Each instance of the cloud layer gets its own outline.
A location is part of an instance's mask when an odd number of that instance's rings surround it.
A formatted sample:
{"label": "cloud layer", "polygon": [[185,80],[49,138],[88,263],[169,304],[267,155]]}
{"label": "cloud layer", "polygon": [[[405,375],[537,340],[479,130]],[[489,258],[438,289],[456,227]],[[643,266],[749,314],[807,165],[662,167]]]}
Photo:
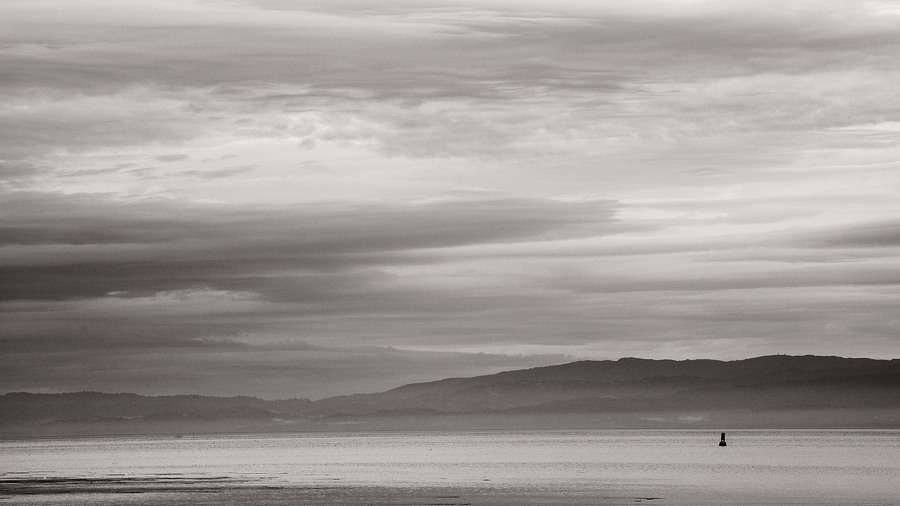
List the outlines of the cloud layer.
{"label": "cloud layer", "polygon": [[900,148],[900,30],[900,10],[890,1],[772,2],[391,1],[386,2],[216,1],[8,0],[0,8],[0,335],[4,366],[0,390],[130,390],[320,396],[454,374],[469,374],[560,360],[625,356],[735,358],[764,353],[813,353],[896,357],[900,348]]}

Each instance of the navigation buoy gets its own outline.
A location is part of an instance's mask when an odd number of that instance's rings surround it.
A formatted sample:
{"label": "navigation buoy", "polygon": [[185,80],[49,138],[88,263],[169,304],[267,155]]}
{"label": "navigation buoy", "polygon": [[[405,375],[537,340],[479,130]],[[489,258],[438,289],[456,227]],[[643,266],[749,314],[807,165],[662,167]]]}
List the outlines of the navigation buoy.
{"label": "navigation buoy", "polygon": [[721,438],[719,444],[720,447],[728,446],[727,445],[725,438],[725,432],[722,432],[721,434]]}

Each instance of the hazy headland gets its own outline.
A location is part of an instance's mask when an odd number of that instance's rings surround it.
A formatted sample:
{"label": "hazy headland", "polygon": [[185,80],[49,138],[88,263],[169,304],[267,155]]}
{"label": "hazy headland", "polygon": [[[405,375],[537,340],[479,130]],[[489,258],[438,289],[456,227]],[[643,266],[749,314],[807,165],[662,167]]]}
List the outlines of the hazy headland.
{"label": "hazy headland", "polygon": [[453,378],[401,386],[384,392],[333,397],[318,400],[300,399],[265,400],[253,397],[215,397],[194,395],[148,396],[126,393],[81,392],[48,394],[10,393],[0,396],[0,433],[4,438],[63,437],[81,435],[222,433],[384,430],[659,428],[900,428],[900,361],[817,356],[788,356],[778,355],[731,361],[705,360],[655,360],[626,358],[615,361],[585,361],[464,378]]}

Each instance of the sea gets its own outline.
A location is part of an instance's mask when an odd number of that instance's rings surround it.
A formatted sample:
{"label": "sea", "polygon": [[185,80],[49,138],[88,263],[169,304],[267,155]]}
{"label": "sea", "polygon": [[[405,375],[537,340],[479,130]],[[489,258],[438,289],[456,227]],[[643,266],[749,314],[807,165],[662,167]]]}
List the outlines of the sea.
{"label": "sea", "polygon": [[720,432],[688,430],[583,430],[561,431],[400,432],[276,434],[16,440],[0,441],[0,504],[385,504],[395,505],[558,504],[805,504],[900,505],[900,430],[737,430],[727,432],[728,446],[718,447]]}

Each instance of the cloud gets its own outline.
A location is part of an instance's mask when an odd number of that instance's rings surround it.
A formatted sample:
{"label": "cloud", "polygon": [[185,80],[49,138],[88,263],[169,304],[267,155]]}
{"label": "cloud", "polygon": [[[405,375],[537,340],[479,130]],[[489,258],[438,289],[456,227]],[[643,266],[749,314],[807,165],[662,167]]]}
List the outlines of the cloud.
{"label": "cloud", "polygon": [[[239,4],[215,4],[148,8],[140,2],[129,7],[133,15],[116,16],[116,22],[141,27],[125,35],[103,31],[105,16],[129,10],[98,3],[90,9],[52,2],[68,20],[64,28],[39,5],[16,4],[6,8],[23,22],[7,35],[31,50],[14,44],[5,52],[4,66],[14,78],[3,83],[20,102],[31,103],[27,115],[17,110],[3,121],[10,146],[109,143],[197,136],[205,128],[188,114],[228,115],[246,109],[245,99],[264,109],[287,106],[320,113],[329,121],[356,120],[389,152],[462,155],[530,144],[532,131],[560,132],[556,117],[565,117],[568,131],[592,137],[638,126],[645,135],[659,135],[652,124],[640,125],[643,111],[672,122],[663,134],[740,127],[751,129],[753,121],[781,127],[797,122],[870,121],[897,107],[890,94],[873,101],[882,84],[896,79],[892,49],[897,36],[887,21],[862,9],[846,9],[842,17],[806,4],[792,11],[759,9],[745,4],[732,9],[693,4],[671,10],[660,6],[637,8],[619,2],[600,7],[539,3],[523,8],[501,3],[480,12],[465,4],[423,10],[400,1],[379,10],[335,7],[323,13],[319,4],[295,4],[292,9],[262,10]],[[877,58],[881,65],[837,66],[832,63],[841,53]],[[71,115],[88,110],[101,116],[89,122]],[[327,134],[348,138],[361,133],[338,129]],[[330,45],[326,33],[355,43]],[[460,55],[459,46],[479,54],[477,61]],[[184,21],[197,16],[206,20],[200,25]],[[409,44],[408,40],[427,40],[427,44]]]}
{"label": "cloud", "polygon": [[182,154],[169,154],[165,155],[159,155],[155,157],[157,161],[168,162],[173,162],[182,161],[188,159],[190,155]]}
{"label": "cloud", "polygon": [[[122,203],[99,195],[7,194],[0,230],[8,253],[5,267],[0,267],[5,282],[4,299],[65,299],[73,297],[99,297],[111,292],[140,294],[197,287],[209,287],[236,290],[243,286],[277,298],[308,297],[312,293],[379,282],[380,277],[365,269],[392,263],[391,255],[405,250],[437,248],[470,244],[516,241],[525,238],[546,238],[615,233],[614,208],[609,201],[565,202],[537,199],[449,201],[409,205],[355,204],[312,205],[281,208],[194,205],[160,202]],[[68,255],[61,245],[86,246],[72,249],[77,255]],[[28,247],[17,257],[15,247]],[[115,247],[109,250],[97,246],[107,244]],[[402,254],[392,261],[405,261]],[[48,245],[43,255],[39,245]]]}
{"label": "cloud", "polygon": [[839,227],[832,227],[828,230],[809,233],[806,237],[797,241],[805,245],[817,247],[846,248],[888,248],[900,246],[900,221],[878,220],[879,221],[849,224]]}
{"label": "cloud", "polygon": [[[287,393],[313,378],[329,378],[346,391],[413,378],[524,363],[493,358],[466,370],[469,355],[430,357],[363,351],[362,346],[500,353],[555,353],[612,359],[620,355],[733,357],[780,352],[891,355],[896,348],[897,254],[898,123],[900,116],[897,11],[890,2],[749,1],[713,2],[495,0],[281,1],[219,1],[7,0],[0,7],[0,344],[21,358],[5,388],[107,387],[133,373],[133,388],[219,392],[214,376],[229,375],[221,391]],[[346,362],[323,350],[341,346],[356,349]],[[274,350],[271,343],[297,341],[310,347]],[[204,365],[193,377],[182,354]],[[78,372],[76,364],[89,364],[96,378]],[[330,392],[323,379],[308,388]],[[406,372],[378,377],[396,366]]]}
{"label": "cloud", "polygon": [[224,178],[250,172],[256,167],[252,165],[244,165],[206,171],[202,170],[190,170],[178,172],[178,175],[189,177],[194,177],[204,179],[213,179]]}
{"label": "cloud", "polygon": [[0,189],[16,189],[16,187],[23,184],[27,185],[27,181],[42,170],[38,165],[28,162],[20,160],[0,160]]}

